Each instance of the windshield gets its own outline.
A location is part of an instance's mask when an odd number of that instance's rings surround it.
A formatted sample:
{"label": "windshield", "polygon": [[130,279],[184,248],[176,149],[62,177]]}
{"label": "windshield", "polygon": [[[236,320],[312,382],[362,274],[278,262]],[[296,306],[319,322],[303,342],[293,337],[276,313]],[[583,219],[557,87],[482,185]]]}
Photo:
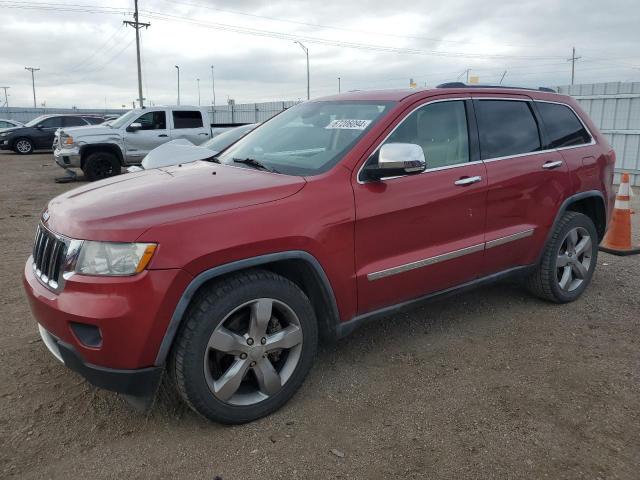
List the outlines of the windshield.
{"label": "windshield", "polygon": [[206,141],[199,146],[207,148],[215,152],[220,152],[235,142],[247,133],[257,127],[259,124],[251,124],[230,129],[221,133],[215,137]]}
{"label": "windshield", "polygon": [[367,101],[323,101],[303,103],[293,107],[278,115],[234,144],[219,156],[221,163],[252,168],[249,163],[239,164],[238,160],[245,161],[249,159],[260,163],[270,170],[291,175],[314,175],[327,171],[341,159],[343,154],[391,108],[393,102]]}
{"label": "windshield", "polygon": [[28,122],[23,126],[27,127],[31,127],[35,126],[47,117],[46,115],[42,115]]}
{"label": "windshield", "polygon": [[131,122],[141,114],[141,112],[136,110],[132,110],[114,120],[109,123],[109,126],[117,129],[122,127],[130,122]]}

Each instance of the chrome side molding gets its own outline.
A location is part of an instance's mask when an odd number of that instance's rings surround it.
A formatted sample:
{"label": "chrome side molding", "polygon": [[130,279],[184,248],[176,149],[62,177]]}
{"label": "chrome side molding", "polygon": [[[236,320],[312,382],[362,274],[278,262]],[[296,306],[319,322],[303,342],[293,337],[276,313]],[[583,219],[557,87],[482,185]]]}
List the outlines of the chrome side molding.
{"label": "chrome side molding", "polygon": [[416,269],[424,267],[456,258],[469,254],[474,253],[501,245],[524,238],[528,237],[533,235],[535,229],[529,229],[524,231],[495,239],[490,241],[456,250],[435,256],[382,270],[367,274],[367,280],[372,281]]}

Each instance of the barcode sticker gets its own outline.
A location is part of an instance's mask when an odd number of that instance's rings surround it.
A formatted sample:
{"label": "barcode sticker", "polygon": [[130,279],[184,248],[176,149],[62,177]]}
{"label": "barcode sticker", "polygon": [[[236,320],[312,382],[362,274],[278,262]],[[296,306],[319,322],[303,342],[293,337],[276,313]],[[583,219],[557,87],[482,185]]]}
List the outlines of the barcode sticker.
{"label": "barcode sticker", "polygon": [[371,122],[371,120],[349,119],[338,119],[330,122],[324,129],[341,129],[360,130],[364,130]]}

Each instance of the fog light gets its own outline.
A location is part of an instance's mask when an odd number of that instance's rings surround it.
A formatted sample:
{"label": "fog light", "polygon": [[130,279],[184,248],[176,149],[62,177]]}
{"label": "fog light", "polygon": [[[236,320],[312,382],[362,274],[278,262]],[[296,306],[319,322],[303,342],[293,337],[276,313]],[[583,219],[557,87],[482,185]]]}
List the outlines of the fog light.
{"label": "fog light", "polygon": [[85,346],[93,348],[99,348],[102,344],[102,336],[99,328],[93,325],[71,322],[70,324],[73,332],[80,343],[81,343]]}

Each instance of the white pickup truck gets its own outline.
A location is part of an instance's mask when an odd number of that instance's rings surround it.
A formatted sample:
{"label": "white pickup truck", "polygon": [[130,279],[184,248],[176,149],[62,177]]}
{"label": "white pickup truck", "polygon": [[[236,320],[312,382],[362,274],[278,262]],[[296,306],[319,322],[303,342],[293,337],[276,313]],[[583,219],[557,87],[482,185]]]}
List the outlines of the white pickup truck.
{"label": "white pickup truck", "polygon": [[61,128],[56,133],[53,146],[56,163],[73,175],[72,169],[81,168],[88,180],[92,181],[119,174],[123,166],[140,164],[145,156],[156,147],[169,141],[177,139],[185,139],[197,146],[212,137],[212,129],[207,110],[199,107],[177,106],[167,106],[132,110],[116,119],[101,125],[78,128]]}

